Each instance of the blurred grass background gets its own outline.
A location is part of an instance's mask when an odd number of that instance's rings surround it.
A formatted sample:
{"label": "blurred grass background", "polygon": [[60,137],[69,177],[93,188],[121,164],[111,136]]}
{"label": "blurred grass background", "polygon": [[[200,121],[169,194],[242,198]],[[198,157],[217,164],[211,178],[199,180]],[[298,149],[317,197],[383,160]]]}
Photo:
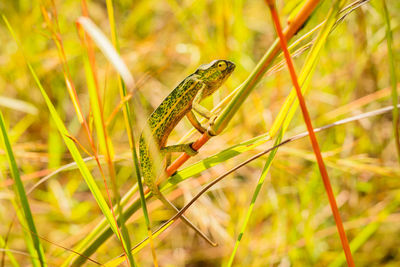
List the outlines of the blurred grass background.
{"label": "blurred grass background", "polygon": [[[121,54],[137,83],[142,103],[150,113],[174,87],[201,64],[217,59],[229,59],[237,65],[236,70],[223,87],[203,103],[210,109],[245,80],[276,37],[265,1],[146,0],[114,1],[115,14]],[[361,238],[360,248],[353,254],[357,266],[396,266],[400,261],[399,167],[394,142],[391,117],[391,113],[335,128],[317,134],[349,239]],[[327,266],[340,258],[341,246],[308,138],[283,146],[278,152],[267,181],[256,203],[255,211],[239,248],[235,261],[237,266]],[[349,116],[391,104],[389,68],[384,22],[380,12],[380,1],[374,0],[355,10],[332,32],[324,49],[306,99],[315,128]],[[27,190],[42,177],[72,161],[16,44],[2,22],[0,26],[0,103],[17,163]],[[189,210],[188,216],[220,244],[215,248],[209,247],[185,226],[179,223],[169,229],[155,241],[157,255],[162,266],[220,266],[229,257],[265,160],[261,158],[227,178]],[[101,220],[102,214],[78,171],[74,169],[57,173],[28,196],[39,235],[65,247],[73,247]],[[51,9],[51,1],[17,1],[8,0],[0,2],[0,12],[7,17],[48,94],[68,129],[86,149],[89,145],[75,113],[66,89],[56,47],[44,22],[40,6]],[[290,79],[285,68],[263,79],[222,135],[212,139],[189,164],[268,131],[291,87]],[[75,21],[81,14],[80,1],[55,1],[65,53],[83,109],[90,122],[89,99],[82,59],[83,50],[78,37]],[[26,253],[23,236],[27,234],[25,229],[13,221],[15,212],[10,200],[15,197],[11,187],[12,181],[3,149],[0,154],[0,233],[10,249]],[[117,179],[121,195],[135,184],[122,112],[118,112],[107,128],[115,150]],[[167,196],[181,205],[189,200],[202,184],[265,148],[268,144],[241,155],[203,173],[201,179],[189,179]],[[97,69],[103,94],[104,112],[106,119],[120,102],[116,73],[100,51],[96,51]],[[90,17],[106,35],[110,34],[105,1],[88,1]],[[102,263],[122,253],[119,241],[113,236],[92,256]],[[141,210],[129,220],[128,227],[133,245],[143,239],[147,234]],[[399,56],[398,32],[400,5],[399,1],[387,1],[394,35],[394,58]],[[42,239],[49,266],[57,266],[70,254],[64,250]],[[331,4],[324,0],[298,37],[324,20]],[[152,224],[167,220],[173,214],[152,200],[149,205]],[[283,23],[301,1],[277,1]],[[189,122],[183,119],[169,139],[175,144],[190,128]],[[146,247],[134,257],[140,266],[152,265],[150,248]],[[306,130],[299,112],[286,136],[290,136]],[[104,186],[95,163],[88,163],[102,190]],[[31,263],[29,256],[13,253],[22,267]],[[295,58],[297,70],[304,64],[305,53]],[[362,230],[371,225],[377,226],[367,236]],[[10,265],[9,257],[2,255],[2,266]],[[363,105],[357,105],[362,98],[371,95]],[[137,135],[142,129],[134,129]]]}

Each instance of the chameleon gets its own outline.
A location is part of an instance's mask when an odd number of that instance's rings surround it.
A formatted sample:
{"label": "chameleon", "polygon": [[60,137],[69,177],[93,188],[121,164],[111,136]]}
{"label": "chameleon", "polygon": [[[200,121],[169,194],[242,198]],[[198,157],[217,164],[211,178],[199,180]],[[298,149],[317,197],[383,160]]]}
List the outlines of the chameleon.
{"label": "chameleon", "polygon": [[[207,132],[210,136],[216,135],[212,127],[217,116],[199,104],[203,99],[212,94],[218,89],[231,74],[235,68],[235,64],[227,60],[215,60],[210,63],[202,65],[192,74],[188,76],[176,87],[170,93],[153,112],[148,119],[139,140],[139,147],[140,161],[144,183],[146,184],[152,194],[162,202],[167,207],[177,212],[179,211],[159,190],[157,183],[158,178],[165,175],[165,168],[170,163],[170,152],[184,152],[191,156],[195,156],[198,152],[191,147],[191,143],[166,146],[167,140],[171,132],[184,116],[188,118],[191,124],[201,133]],[[182,221],[192,228],[203,237],[206,241],[215,246],[216,245],[185,217],[181,216]],[[193,111],[208,119],[208,127],[201,124],[196,117]],[[162,163],[155,164],[155,162],[159,162],[163,158]]]}

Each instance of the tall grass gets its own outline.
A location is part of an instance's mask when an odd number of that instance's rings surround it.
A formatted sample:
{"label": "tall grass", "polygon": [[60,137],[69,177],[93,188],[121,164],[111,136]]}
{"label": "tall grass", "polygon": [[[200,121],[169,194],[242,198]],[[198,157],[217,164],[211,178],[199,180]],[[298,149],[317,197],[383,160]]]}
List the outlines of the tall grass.
{"label": "tall grass", "polygon": [[[107,1],[107,5],[94,1],[19,1],[0,2],[0,12],[7,18],[14,37],[3,21],[0,25],[0,67],[2,151],[1,160],[0,226],[1,266],[83,264],[87,259],[61,248],[68,247],[101,263],[118,264],[113,259],[126,252],[125,265],[149,266],[154,264],[152,253],[156,254],[160,266],[221,266],[231,259],[234,266],[296,265],[303,266],[323,265],[340,266],[345,263],[341,245],[311,148],[306,139],[284,144],[266,159],[258,158],[214,185],[185,212],[186,216],[220,244],[212,249],[189,229],[175,220],[153,235],[153,249],[146,243],[127,253],[149,235],[148,226],[154,231],[174,215],[144,191],[140,200],[139,171],[135,143],[147,116],[178,83],[202,64],[218,58],[230,59],[238,67],[223,87],[202,104],[210,109],[217,106],[219,135],[210,139],[195,133],[184,119],[170,137],[169,143],[201,141],[200,154],[194,158],[187,158],[168,169],[172,177],[160,185],[166,196],[178,206],[183,206],[207,183],[248,158],[272,146],[271,139],[276,143],[305,130],[279,47],[267,7],[263,1]],[[400,10],[397,1],[386,1],[387,9],[382,9],[382,1],[354,1],[338,14],[339,24],[327,17],[331,5],[330,1],[296,1],[276,2],[281,21],[290,20],[288,39],[295,66],[300,70],[299,80],[303,90],[310,88],[304,96],[314,128],[351,116],[397,103],[396,61],[398,48],[398,24],[395,16]],[[389,265],[398,262],[398,177],[400,173],[396,151],[396,108],[389,113],[330,128],[318,134],[318,139],[356,265]],[[83,17],[91,21],[112,45],[105,49],[87,28],[80,28]],[[306,8],[309,12],[298,26],[296,15],[303,6],[313,2],[315,6]],[[238,236],[241,244],[231,256]],[[260,175],[264,181],[263,187],[257,186]],[[251,200],[255,189],[259,195]],[[307,18],[304,28],[297,30]]]}

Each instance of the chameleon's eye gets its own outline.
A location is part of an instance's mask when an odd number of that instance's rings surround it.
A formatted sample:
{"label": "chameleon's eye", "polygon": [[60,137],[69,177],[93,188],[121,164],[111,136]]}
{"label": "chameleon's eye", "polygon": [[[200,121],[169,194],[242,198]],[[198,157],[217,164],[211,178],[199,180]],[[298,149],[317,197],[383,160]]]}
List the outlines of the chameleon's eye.
{"label": "chameleon's eye", "polygon": [[224,61],[220,61],[218,64],[218,68],[220,71],[224,71],[227,67],[226,63]]}

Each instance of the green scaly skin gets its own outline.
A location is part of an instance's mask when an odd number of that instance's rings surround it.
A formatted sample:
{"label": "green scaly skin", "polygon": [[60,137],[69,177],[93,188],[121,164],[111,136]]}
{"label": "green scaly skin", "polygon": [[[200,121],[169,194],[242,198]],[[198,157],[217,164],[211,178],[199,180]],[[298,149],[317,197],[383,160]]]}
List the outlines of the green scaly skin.
{"label": "green scaly skin", "polygon": [[[159,151],[163,155],[172,152],[185,152],[190,155],[194,155],[198,152],[193,150],[190,144],[185,144],[165,146],[169,135],[182,118],[186,115],[195,128],[203,134],[206,130],[211,135],[215,135],[212,126],[216,116],[199,104],[201,100],[215,92],[231,74],[235,68],[235,64],[229,61],[223,60],[216,60],[208,64],[200,66],[195,72],[184,79],[162,102],[150,116],[147,122],[147,131],[143,131],[140,137],[139,144],[140,160],[144,182],[149,188],[153,195],[155,196],[167,206],[173,210],[178,211],[176,207],[163,196],[159,190],[156,182],[157,178],[165,174],[165,161],[162,165],[158,172],[152,158],[158,158],[153,149],[150,149],[148,144],[153,144]],[[192,109],[209,120],[210,127],[208,129],[199,122],[193,113]],[[212,241],[199,230],[188,220],[183,216],[180,218],[210,243],[215,245]]]}

